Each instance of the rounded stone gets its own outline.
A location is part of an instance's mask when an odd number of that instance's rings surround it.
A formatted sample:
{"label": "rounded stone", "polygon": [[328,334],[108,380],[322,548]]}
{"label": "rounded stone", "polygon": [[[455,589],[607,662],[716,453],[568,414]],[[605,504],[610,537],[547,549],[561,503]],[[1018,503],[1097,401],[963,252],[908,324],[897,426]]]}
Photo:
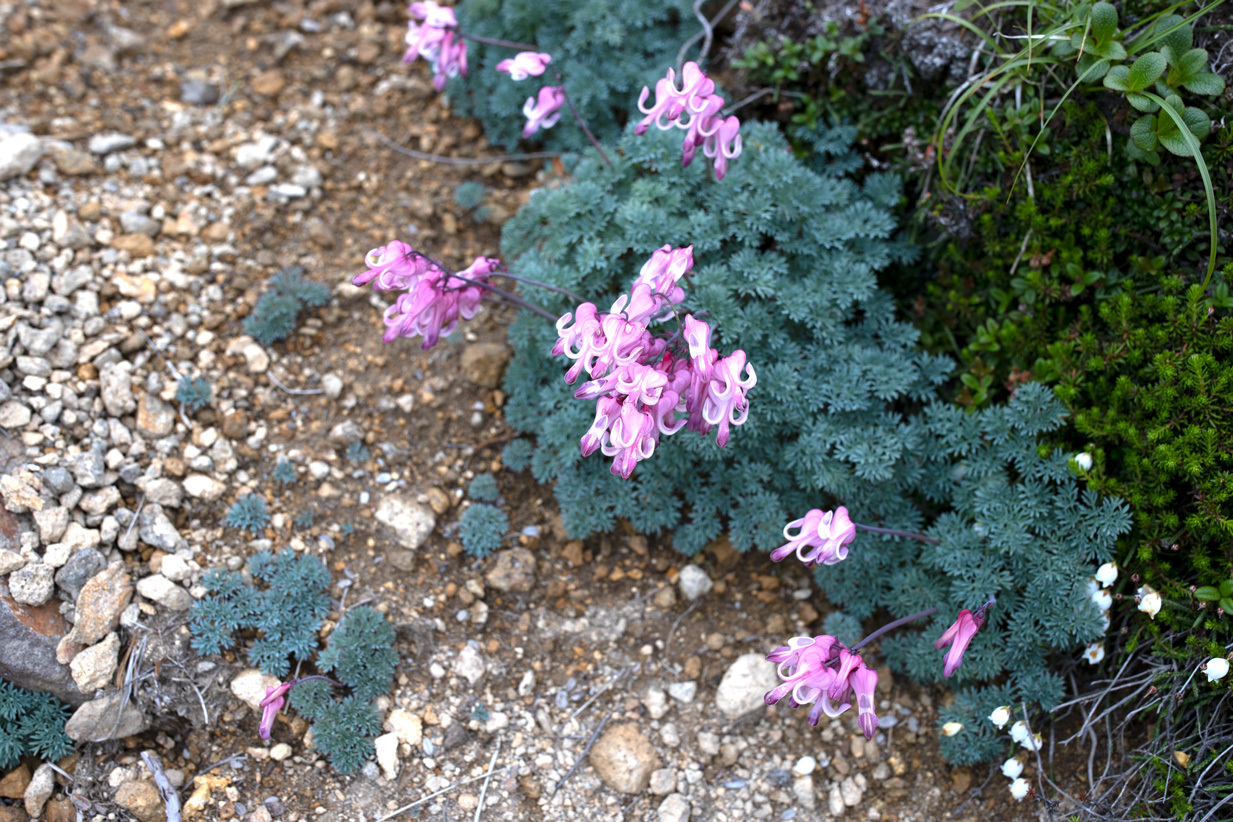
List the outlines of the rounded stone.
{"label": "rounded stone", "polygon": [[632,722],[611,727],[597,740],[589,755],[589,761],[605,784],[612,789],[624,794],[639,794],[646,790],[650,782],[651,774],[661,766],[656,750],[645,734]]}

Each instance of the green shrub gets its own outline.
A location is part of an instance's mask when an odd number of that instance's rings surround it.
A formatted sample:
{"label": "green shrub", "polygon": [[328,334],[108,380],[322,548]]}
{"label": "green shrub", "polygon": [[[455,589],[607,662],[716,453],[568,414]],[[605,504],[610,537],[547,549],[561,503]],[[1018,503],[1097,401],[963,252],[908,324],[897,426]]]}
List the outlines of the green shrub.
{"label": "green shrub", "polygon": [[468,488],[468,494],[472,499],[488,502],[496,501],[500,495],[499,488],[493,474],[485,473],[476,476],[471,482]]}
{"label": "green shrub", "polygon": [[[1179,277],[1169,277],[1160,294],[1121,294],[1099,305],[1096,311],[1085,311],[1068,338],[1050,347],[1053,369],[1060,375],[1057,392],[1073,414],[1076,441],[1093,455],[1095,466],[1086,474],[1091,488],[1124,496],[1135,512],[1135,527],[1124,564],[1169,599],[1190,603],[1189,585],[1219,587],[1233,572],[1233,454],[1227,445],[1233,423],[1233,299],[1204,298],[1200,285],[1185,286]],[[1166,607],[1158,617],[1165,627],[1191,629],[1193,615]],[[1233,635],[1233,627],[1228,619],[1215,621],[1225,634]]]}
{"label": "green shrub", "polygon": [[[680,46],[700,28],[687,0],[581,0],[469,0],[455,7],[460,29],[466,33],[536,45],[538,51],[551,54],[552,62],[543,76],[518,82],[495,70],[496,63],[516,55],[517,51],[468,42],[469,76],[451,80],[446,89],[462,113],[482,119],[487,140],[513,150],[518,144],[525,121],[521,114],[524,102],[543,85],[558,85],[554,72],[560,72],[567,91],[582,118],[601,141],[615,138],[632,113],[637,120],[637,100],[643,86],[652,88],[674,63]],[[557,125],[534,136],[552,150],[580,149],[590,144],[566,109]]]}
{"label": "green shrub", "polygon": [[393,648],[395,637],[393,629],[379,611],[368,607],[349,610],[329,638],[327,649],[318,656],[317,665],[323,671],[332,673],[352,689],[353,694],[361,699],[370,701],[389,691],[399,659]]}
{"label": "green shrub", "polygon": [[285,268],[270,278],[269,284],[270,288],[258,301],[251,315],[244,320],[245,331],[259,343],[266,345],[285,339],[295,330],[300,312],[307,307],[321,307],[328,303],[330,296],[329,288],[306,278],[301,267]]}

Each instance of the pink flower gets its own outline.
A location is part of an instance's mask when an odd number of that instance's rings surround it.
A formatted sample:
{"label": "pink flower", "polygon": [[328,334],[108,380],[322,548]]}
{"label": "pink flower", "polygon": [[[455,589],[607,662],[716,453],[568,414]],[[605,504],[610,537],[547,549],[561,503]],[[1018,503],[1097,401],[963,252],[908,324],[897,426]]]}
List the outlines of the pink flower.
{"label": "pink flower", "polygon": [[685,294],[684,289],[677,284],[691,270],[694,262],[692,254],[693,245],[674,249],[668,244],[657,250],[642,268],[636,282],[648,284],[655,293],[662,294],[673,304],[678,304],[684,300]]}
{"label": "pink flower", "polygon": [[[749,406],[746,394],[756,383],[756,375],[752,366],[747,364],[745,353],[739,349],[715,362],[702,409],[702,416],[709,425],[718,425],[717,445],[722,448],[728,441],[730,425],[742,425],[748,417]],[[747,377],[741,377],[742,369],[747,372]]]}
{"label": "pink flower", "polygon": [[[483,291],[479,285],[462,280],[431,264],[424,274],[384,312],[384,321],[387,327],[383,340],[388,343],[400,337],[423,337],[422,349],[426,350],[434,346],[442,335],[448,336],[456,327],[460,319],[471,319],[478,310]],[[492,271],[500,266],[500,262],[493,258],[480,257],[458,274],[471,280],[482,282]]]}
{"label": "pink flower", "polygon": [[983,624],[983,607],[975,615],[970,609],[962,609],[956,620],[934,644],[935,650],[951,646],[945,657],[944,666],[944,677],[949,678],[960,666],[963,660],[963,656],[970,642]]}
{"label": "pink flower", "polygon": [[565,104],[564,89],[560,86],[545,86],[540,89],[537,97],[529,97],[524,105],[523,112],[528,119],[522,133],[523,138],[528,138],[541,128],[549,128],[556,124],[560,117],[560,109]]}
{"label": "pink flower", "polygon": [[878,721],[875,710],[874,693],[878,679],[878,673],[862,664],[849,677],[849,681],[856,696],[858,711],[858,724],[867,739],[872,739],[876,732]]}
{"label": "pink flower", "polygon": [[375,290],[402,290],[412,286],[431,268],[431,263],[423,256],[416,253],[410,245],[399,241],[392,241],[386,245],[369,251],[365,259],[369,269],[353,279],[353,284],[360,287],[372,281]]}
{"label": "pink flower", "polygon": [[844,698],[850,688],[849,677],[859,666],[863,665],[863,661],[860,655],[843,648],[839,652],[839,664],[836,677],[828,693],[832,699],[837,700]]}
{"label": "pink flower", "polygon": [[263,711],[259,727],[259,737],[264,740],[269,740],[275,718],[285,703],[286,695],[297,683],[293,680],[271,687],[267,687],[265,696],[259,704]]}
{"label": "pink flower", "polygon": [[513,58],[500,61],[496,67],[497,72],[507,73],[515,81],[521,81],[529,77],[542,75],[546,69],[547,64],[551,62],[551,57],[548,53],[521,52]]}
{"label": "pink flower", "polygon": [[457,23],[453,10],[439,5],[431,0],[410,4],[409,12],[412,17],[405,40],[409,47],[403,58],[406,63],[412,62],[419,56],[431,62],[434,75],[434,86],[439,92],[443,89],[447,78],[467,74],[466,42],[454,32]]}
{"label": "pink flower", "polygon": [[[770,559],[777,562],[794,553],[807,566],[819,564],[828,565],[836,564],[846,558],[849,544],[854,541],[856,529],[845,507],[841,506],[834,511],[809,510],[805,517],[786,524],[783,533],[788,542],[771,553]],[[791,534],[792,529],[798,529],[795,535]]]}
{"label": "pink flower", "polygon": [[[835,657],[834,646],[839,643],[834,636],[824,635],[816,637],[796,637],[789,641],[789,645],[776,648],[767,658],[778,665],[777,672],[783,683],[765,694],[764,699],[769,706],[788,696],[793,706],[815,703],[809,715],[810,726],[816,726],[824,714],[829,717],[836,717],[852,706],[842,701],[837,707],[830,696],[840,675],[831,664]],[[846,692],[846,682],[842,690]]]}
{"label": "pink flower", "polygon": [[706,156],[714,159],[713,167],[717,180],[722,180],[727,173],[728,161],[740,156],[743,147],[739,133],[740,121],[734,116],[723,118],[721,113],[725,103],[722,97],[714,94],[714,84],[699,68],[696,63],[688,62],[682,69],[682,89],[676,89],[674,72],[669,68],[667,77],[658,81],[655,88],[656,101],[649,109],[645,104],[651,89],[644,87],[639,97],[638,108],[646,116],[634,127],[635,134],[643,135],[653,123],[659,130],[668,130],[674,127],[685,129],[686,135],[682,145],[682,166],[688,168],[700,146]]}

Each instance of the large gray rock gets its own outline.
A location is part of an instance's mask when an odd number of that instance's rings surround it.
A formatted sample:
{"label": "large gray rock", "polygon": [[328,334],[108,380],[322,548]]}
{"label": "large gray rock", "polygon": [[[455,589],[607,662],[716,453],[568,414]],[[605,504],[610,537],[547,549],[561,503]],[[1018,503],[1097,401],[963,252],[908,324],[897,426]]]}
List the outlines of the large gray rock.
{"label": "large gray rock", "polygon": [[131,698],[122,708],[122,696],[119,692],[82,704],[65,725],[65,733],[72,739],[79,742],[88,741],[104,741],[110,739],[122,739],[143,732],[147,727],[147,721],[141,711],[133,705]]}
{"label": "large gray rock", "polygon": [[141,541],[150,546],[171,552],[187,546],[186,542],[166,515],[161,506],[156,503],[147,503],[143,508],[138,518],[138,528]]}
{"label": "large gray rock", "polygon": [[71,704],[80,704],[84,698],[74,683],[69,666],[57,661],[56,646],[69,626],[59,612],[58,603],[51,603],[36,607],[23,606],[12,599],[6,586],[0,584],[0,678],[29,690],[47,692]]}
{"label": "large gray rock", "polygon": [[402,548],[413,551],[420,547],[425,543],[435,527],[435,515],[429,507],[420,504],[404,495],[392,495],[381,499],[374,516],[391,531],[395,539]]}
{"label": "large gray rock", "polygon": [[87,581],[106,567],[105,557],[95,548],[86,548],[74,552],[63,567],[58,570],[55,576],[55,583],[61,591],[61,596],[74,603]]}

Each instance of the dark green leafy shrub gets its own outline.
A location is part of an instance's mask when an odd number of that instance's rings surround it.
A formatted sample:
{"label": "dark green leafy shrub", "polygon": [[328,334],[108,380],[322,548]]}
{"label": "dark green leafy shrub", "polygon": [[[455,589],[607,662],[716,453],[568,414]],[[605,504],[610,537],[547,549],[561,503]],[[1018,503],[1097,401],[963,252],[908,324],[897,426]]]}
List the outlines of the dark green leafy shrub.
{"label": "dark green leafy shrub", "polygon": [[69,715],[67,707],[49,694],[33,692],[20,688],[5,680],[0,680],[0,770],[6,771],[18,764],[23,757],[32,756],[51,761],[61,759],[73,751],[72,742],[63,731]]}
{"label": "dark green leafy shrub", "polygon": [[502,451],[501,460],[505,467],[513,471],[521,471],[530,467],[533,453],[533,447],[530,441],[520,438],[509,442]]}
{"label": "dark green leafy shrub", "polygon": [[[451,80],[446,89],[462,113],[482,119],[488,141],[514,150],[526,120],[519,115],[527,98],[535,95],[541,85],[558,85],[554,72],[561,73],[566,90],[584,121],[601,141],[614,138],[631,115],[639,119],[636,104],[642,87],[653,87],[675,61],[681,45],[700,28],[686,0],[582,0],[470,0],[455,7],[460,29],[466,33],[531,44],[553,56],[545,75],[517,83],[494,69],[497,63],[518,53],[514,50],[468,42],[469,75]],[[566,110],[557,125],[534,135],[552,150],[584,148],[590,144]]]}
{"label": "dark green leafy shrub", "polygon": [[195,411],[209,403],[212,397],[212,388],[209,382],[202,378],[193,378],[186,375],[181,377],[177,383],[175,399],[190,410]]}
{"label": "dark green leafy shrub", "polygon": [[318,656],[317,665],[320,670],[331,673],[351,688],[354,695],[363,700],[370,701],[390,690],[399,658],[393,647],[395,636],[393,629],[380,612],[372,608],[363,607],[349,611],[329,638],[327,649]]}
{"label": "dark green leafy shrub", "polygon": [[326,592],[330,583],[329,573],[320,559],[307,555],[298,555],[289,547],[276,555],[266,550],[251,558],[248,567],[253,577],[267,585],[264,591],[246,583],[237,572],[210,570],[202,580],[210,595],[194,603],[190,613],[190,628],[193,635],[192,646],[201,654],[217,653],[235,646],[233,633],[238,630],[255,630],[261,632],[248,651],[250,661],[269,675],[285,677],[290,670],[290,659],[308,661],[317,645],[317,636],[330,605]]}
{"label": "dark green leafy shrub", "polygon": [[494,506],[485,504],[474,504],[467,508],[460,518],[459,536],[464,549],[473,556],[482,558],[488,556],[500,546],[509,527],[508,517],[502,510]]}
{"label": "dark green leafy shrub", "polygon": [[268,523],[270,519],[265,500],[256,494],[248,494],[238,500],[229,508],[225,517],[226,525],[255,533],[260,533]]}
{"label": "dark green leafy shrub", "polygon": [[381,732],[382,724],[381,716],[372,703],[353,696],[338,702],[332,700],[319,709],[312,727],[314,748],[324,754],[336,770],[345,774],[355,772],[374,751],[373,739]]}
{"label": "dark green leafy shrub", "polygon": [[492,474],[485,473],[477,476],[472,480],[468,488],[468,493],[471,498],[486,502],[491,502],[497,500],[500,494],[497,483]]}
{"label": "dark green leafy shrub", "polygon": [[244,322],[245,331],[261,344],[268,345],[288,337],[295,330],[299,313],[306,307],[318,307],[326,305],[330,298],[329,288],[305,278],[301,268],[288,268],[274,275],[269,281],[270,289],[259,300],[252,313]]}
{"label": "dark green leafy shrub", "polygon": [[[1095,466],[1085,475],[1091,488],[1124,496],[1135,512],[1135,526],[1123,563],[1169,600],[1190,602],[1189,585],[1218,587],[1230,577],[1233,563],[1233,457],[1227,445],[1233,427],[1233,317],[1227,297],[1204,298],[1200,285],[1185,286],[1180,278],[1169,277],[1160,294],[1122,294],[1083,314],[1070,337],[1050,347],[1053,369],[1060,375],[1057,392],[1073,413],[1076,443],[1093,455]],[[1163,629],[1192,630],[1193,615],[1167,607],[1156,617]],[[1212,620],[1224,636],[1233,636],[1230,621]]]}

